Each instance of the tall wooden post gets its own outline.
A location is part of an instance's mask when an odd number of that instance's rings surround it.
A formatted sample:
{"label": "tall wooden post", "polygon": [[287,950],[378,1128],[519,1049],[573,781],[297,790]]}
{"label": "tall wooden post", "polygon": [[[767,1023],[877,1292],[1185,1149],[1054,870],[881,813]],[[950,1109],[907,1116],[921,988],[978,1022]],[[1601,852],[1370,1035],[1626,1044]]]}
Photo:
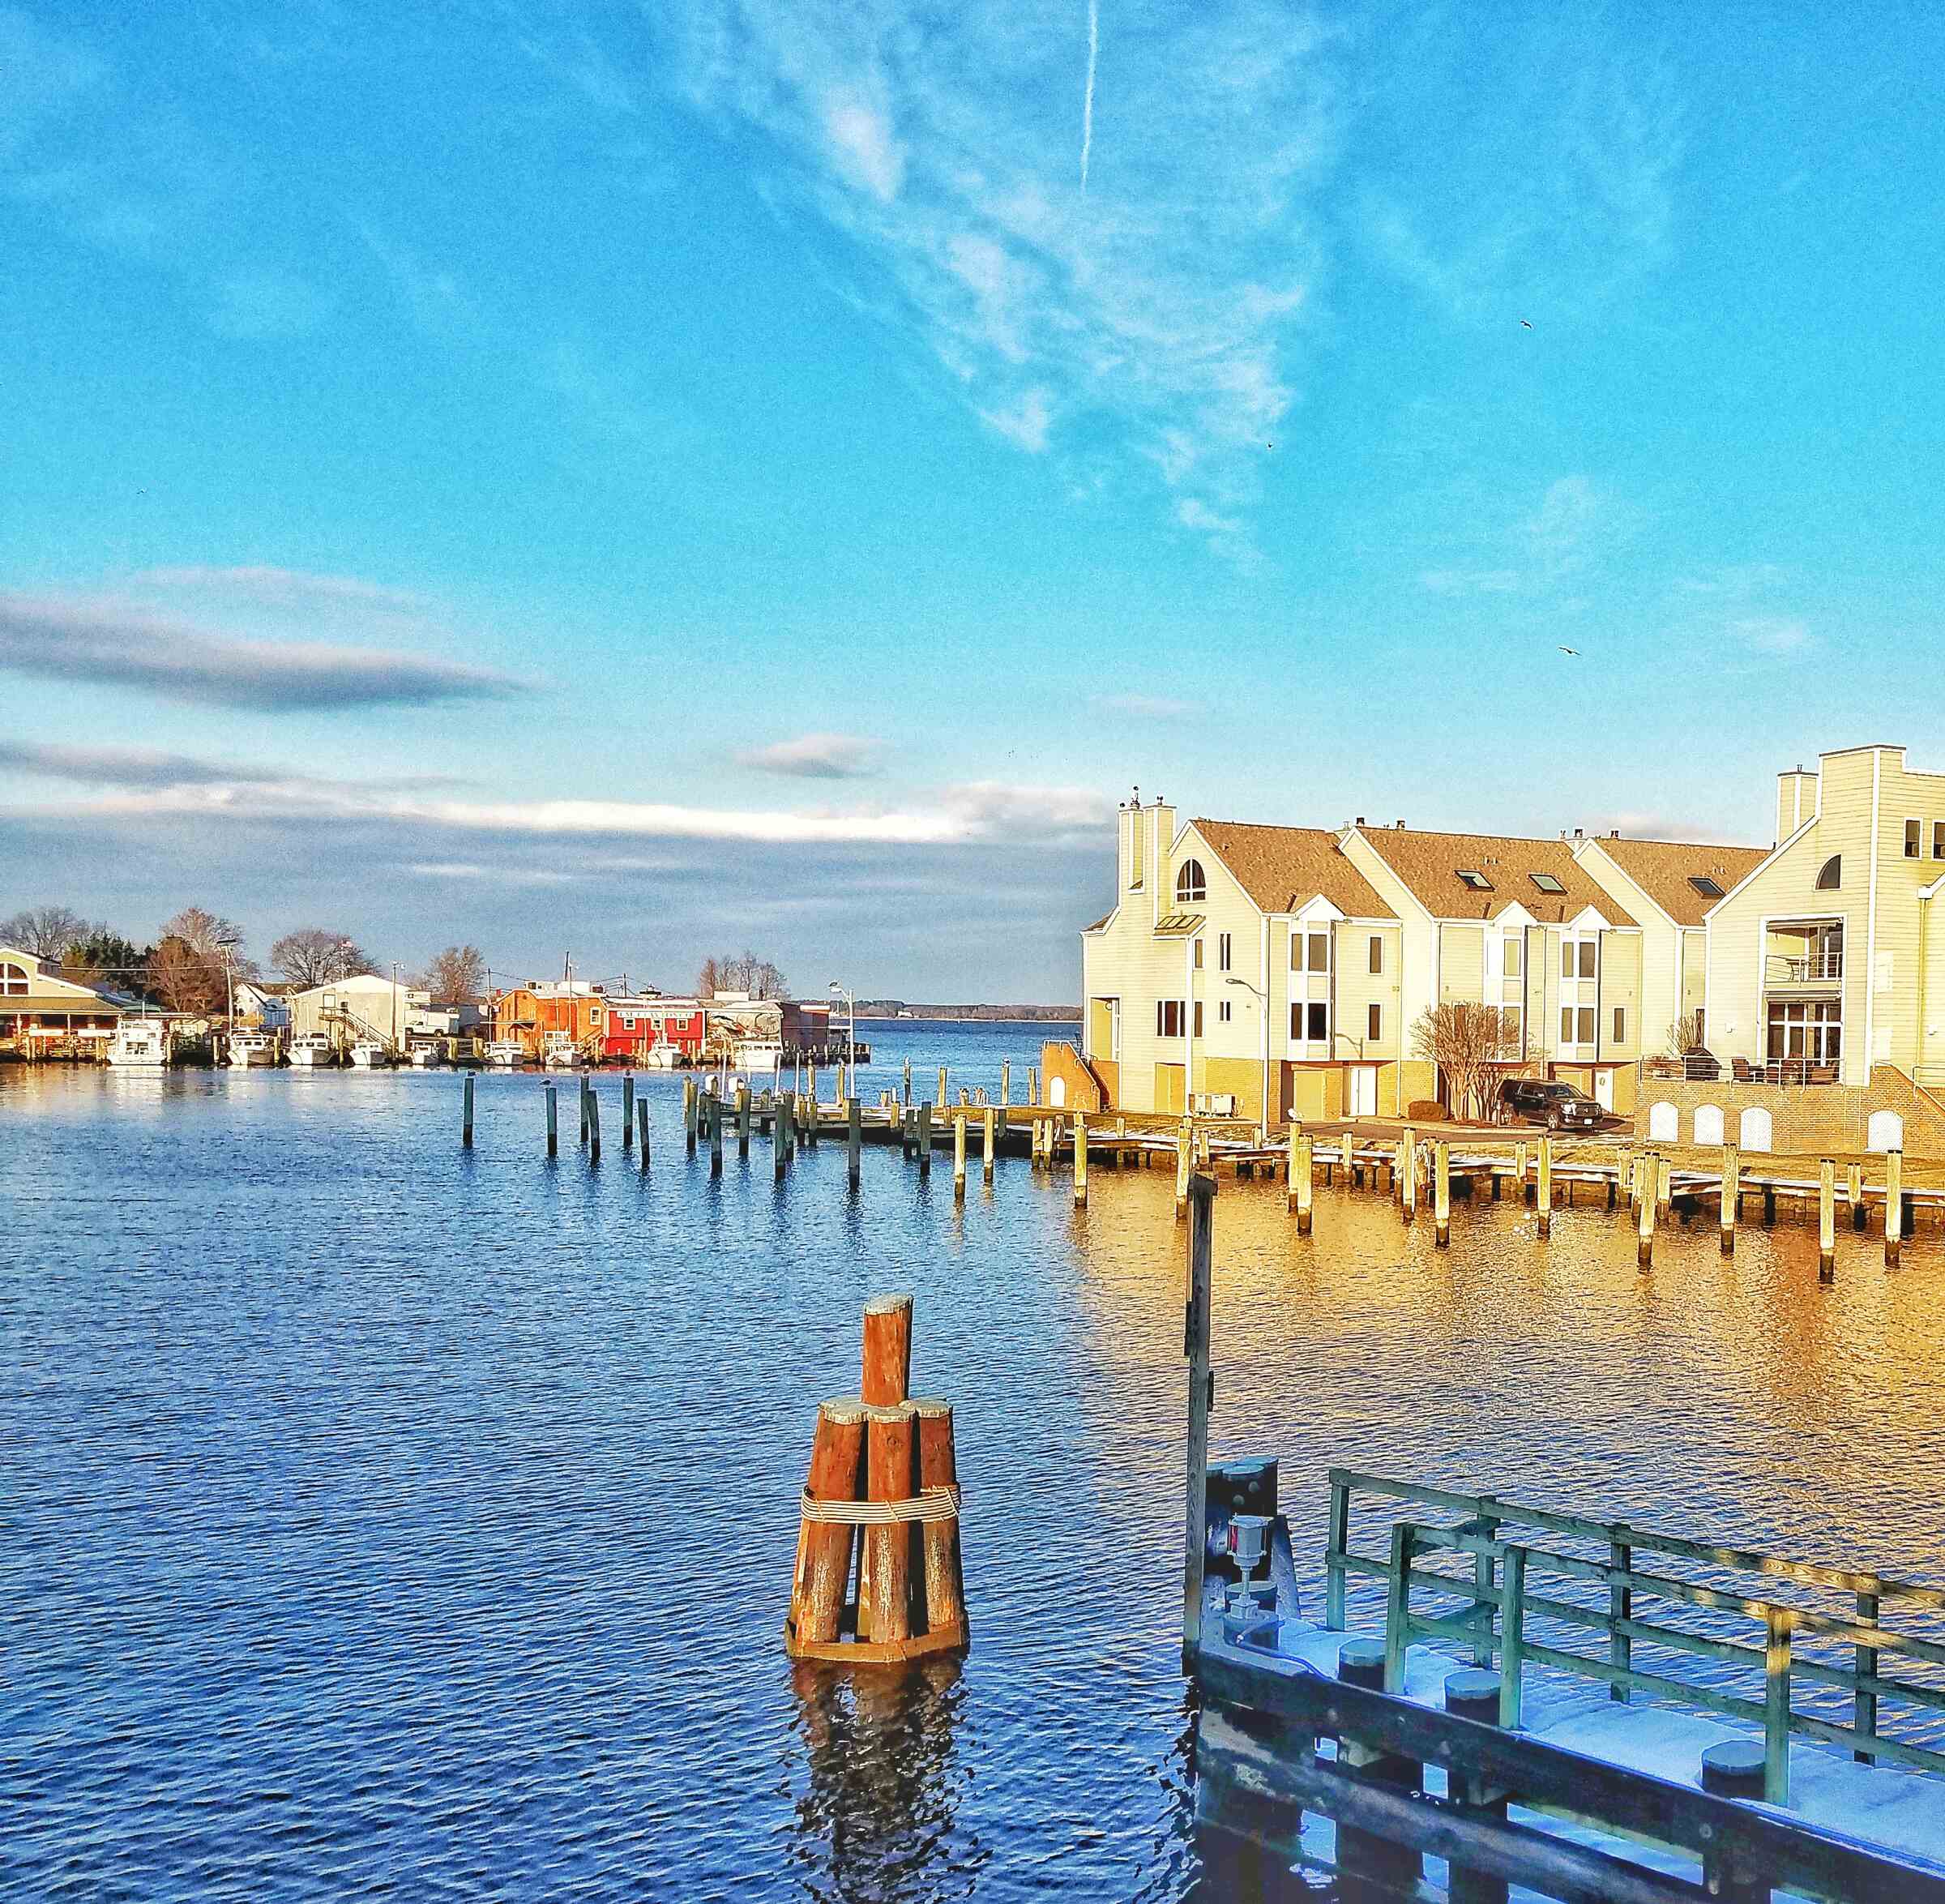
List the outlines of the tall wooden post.
{"label": "tall wooden post", "polygon": [[590,1086],[588,1092],[587,1106],[589,1134],[589,1162],[597,1166],[601,1160],[601,1140],[598,1097]]}
{"label": "tall wooden post", "polygon": [[1408,1124],[1402,1132],[1397,1149],[1399,1189],[1404,1221],[1409,1223],[1415,1220],[1417,1192],[1417,1155],[1415,1131]]}
{"label": "tall wooden post", "polygon": [[1011,1068],[1010,1060],[1002,1060],[1000,1093],[1000,1102],[1002,1105],[1010,1105],[1011,1098],[1010,1085]]}
{"label": "tall wooden post", "polygon": [[1207,1540],[1206,1521],[1209,1423],[1212,1400],[1211,1326],[1212,1269],[1212,1205],[1217,1187],[1212,1177],[1197,1174],[1188,1185],[1191,1211],[1188,1226],[1184,1352],[1189,1363],[1186,1510],[1183,1617],[1184,1664],[1191,1664],[1200,1638]]}
{"label": "tall wooden post", "polygon": [[1434,1149],[1434,1194],[1435,1246],[1443,1249],[1450,1244],[1450,1163],[1448,1143],[1442,1140],[1435,1142]]}
{"label": "tall wooden post", "polygon": [[638,1100],[635,1106],[639,1132],[639,1166],[645,1173],[650,1164],[650,1115],[648,1102],[645,1096]]}
{"label": "tall wooden post", "polygon": [[[959,1522],[956,1517],[924,1522],[921,1531],[924,1587],[928,1631],[935,1633],[964,1624],[965,1612]],[[952,1410],[949,1402],[919,1398],[913,1401],[918,1438],[918,1481],[921,1489],[957,1487]]]}
{"label": "tall wooden post", "polygon": [[[1633,1149],[1631,1145],[1623,1145],[1618,1148],[1616,1170],[1616,1185],[1620,1191],[1626,1192],[1631,1182],[1633,1164]],[[1615,1207],[1614,1201],[1610,1200],[1608,1206],[1610,1210]]]}
{"label": "tall wooden post", "polygon": [[472,1146],[475,1102],[475,1077],[469,1072],[464,1079],[463,1089],[462,1147],[469,1150]]}
{"label": "tall wooden post", "polygon": [[1665,1156],[1659,1159],[1656,1177],[1656,1189],[1658,1217],[1665,1217],[1672,1207],[1672,1160]]}
{"label": "tall wooden post", "polygon": [[1819,1214],[1819,1281],[1828,1282],[1835,1280],[1835,1162],[1827,1158],[1820,1163]]}
{"label": "tall wooden post", "polygon": [[558,1147],[558,1101],[556,1087],[551,1080],[545,1085],[544,1092],[546,1145],[546,1153],[550,1159],[557,1157]]}
{"label": "tall wooden post", "polygon": [[912,1061],[908,1058],[903,1063],[901,1102],[908,1106],[912,1103]]}
{"label": "tall wooden post", "polygon": [[579,1126],[579,1143],[584,1146],[588,1142],[589,1131],[588,1098],[589,1095],[588,1080],[584,1073],[577,1076],[577,1090]]}
{"label": "tall wooden post", "polygon": [[777,1097],[772,1126],[773,1181],[781,1182],[784,1177],[791,1144],[792,1102],[789,1094],[780,1092]]}
{"label": "tall wooden post", "polygon": [[[870,1564],[870,1597],[868,1611],[860,1594],[859,1620],[861,1636],[878,1645],[905,1641],[912,1637],[913,1560],[917,1528],[911,1521],[867,1526],[865,1537]],[[866,1406],[866,1499],[873,1500],[908,1500],[916,1493],[917,1467],[917,1415],[910,1401],[902,1400],[895,1405]]]}
{"label": "tall wooden post", "polygon": [[1030,1104],[1037,1104],[1039,1101],[1039,1078],[1038,1068],[1029,1066],[1028,1074],[1028,1094],[1027,1102]]}
{"label": "tall wooden post", "polygon": [[1735,1146],[1725,1145],[1722,1153],[1721,1198],[1719,1213],[1721,1254],[1734,1254],[1740,1202],[1740,1156]]}
{"label": "tall wooden post", "polygon": [[632,1072],[624,1071],[622,1088],[622,1124],[624,1150],[632,1148],[635,1119],[635,1087]]}
{"label": "tall wooden post", "polygon": [[994,1179],[996,1146],[996,1114],[994,1107],[990,1105],[985,1109],[982,1119],[982,1182],[991,1186]]}
{"label": "tall wooden post", "polygon": [[938,1068],[938,1089],[935,1102],[943,1110],[948,1102],[947,1066],[942,1064]]}
{"label": "tall wooden post", "polygon": [[724,1146],[723,1130],[724,1104],[720,1097],[712,1092],[707,1110],[710,1144],[712,1177],[719,1177],[722,1174]]}
{"label": "tall wooden post", "polygon": [[1900,1150],[1892,1149],[1885,1153],[1886,1181],[1884,1220],[1884,1259],[1887,1267],[1896,1267],[1900,1261],[1903,1224],[1902,1157]]}
{"label": "tall wooden post", "polygon": [[1178,1136],[1175,1197],[1176,1217],[1180,1221],[1187,1215],[1191,1184],[1191,1136],[1190,1126],[1186,1119],[1180,1127]]}
{"label": "tall wooden post", "polygon": [[[1654,1229],[1656,1210],[1656,1200],[1652,1191],[1641,1196],[1638,1209],[1638,1237],[1637,1256],[1638,1267],[1645,1270],[1652,1265]],[[1653,1169],[1652,1155],[1642,1159],[1644,1175]]]}
{"label": "tall wooden post", "polygon": [[1537,1228],[1538,1236],[1542,1239],[1550,1238],[1553,1203],[1553,1162],[1552,1141],[1550,1136],[1543,1136],[1538,1140],[1536,1189]]}
{"label": "tall wooden post", "polygon": [[917,1115],[917,1151],[921,1181],[929,1179],[932,1161],[932,1124],[933,1106],[928,1102],[921,1105]]}
{"label": "tall wooden post", "polygon": [[683,1080],[682,1101],[686,1147],[687,1154],[693,1157],[697,1148],[698,1109],[698,1090],[695,1080],[692,1077]]}
{"label": "tall wooden post", "polygon": [[[829,1644],[837,1641],[857,1528],[844,1521],[805,1521],[801,1529],[789,1623],[790,1635],[800,1644]],[[853,1501],[861,1494],[864,1475],[866,1410],[861,1402],[848,1400],[823,1401],[819,1409],[806,1492],[812,1500]]]}
{"label": "tall wooden post", "polygon": [[1527,1143],[1523,1140],[1515,1145],[1515,1173],[1522,1203],[1528,1200],[1531,1193],[1528,1179]]}
{"label": "tall wooden post", "polygon": [[963,1115],[952,1119],[954,1140],[954,1196],[955,1203],[964,1203],[966,1189],[967,1120]]}
{"label": "tall wooden post", "polygon": [[854,1095],[848,1098],[846,1108],[847,1129],[847,1170],[849,1187],[854,1192],[860,1187],[861,1161],[862,1106],[861,1098]]}
{"label": "tall wooden post", "polygon": [[1290,1194],[1294,1197],[1298,1234],[1305,1237],[1312,1232],[1314,1186],[1313,1140],[1308,1133],[1293,1137],[1293,1154],[1290,1166],[1293,1179]]}
{"label": "tall wooden post", "polygon": [[1074,1165],[1073,1201],[1077,1207],[1085,1207],[1088,1200],[1088,1133],[1084,1115],[1077,1111],[1073,1120],[1073,1160]]}
{"label": "tall wooden post", "polygon": [[1853,1231],[1862,1231],[1865,1227],[1866,1216],[1862,1190],[1862,1166],[1853,1162],[1847,1169],[1846,1198]]}
{"label": "tall wooden post", "polygon": [[737,1120],[737,1151],[739,1160],[748,1158],[752,1119],[750,1089],[747,1083],[738,1085],[736,1101]]}

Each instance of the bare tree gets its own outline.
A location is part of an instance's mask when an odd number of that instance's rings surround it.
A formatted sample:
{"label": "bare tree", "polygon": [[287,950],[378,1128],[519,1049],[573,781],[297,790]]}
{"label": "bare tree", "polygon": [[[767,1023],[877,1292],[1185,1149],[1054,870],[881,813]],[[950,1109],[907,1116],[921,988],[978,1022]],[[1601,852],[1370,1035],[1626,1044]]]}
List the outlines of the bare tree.
{"label": "bare tree", "polygon": [[1520,1014],[1494,1006],[1461,1002],[1442,1003],[1423,1013],[1413,1027],[1413,1054],[1435,1064],[1446,1078],[1451,1108],[1459,1116],[1473,1114],[1482,1119],[1489,1108],[1493,1085],[1500,1072],[1521,1059]]}
{"label": "bare tree", "polygon": [[371,971],[374,961],[346,934],[318,928],[301,928],[284,935],[271,945],[270,955],[271,963],[289,982],[304,990]]}
{"label": "bare tree", "polygon": [[485,995],[487,977],[485,960],[477,948],[469,944],[447,947],[434,957],[423,981],[435,1007],[477,1003]]}
{"label": "bare tree", "polygon": [[773,962],[760,959],[747,948],[742,954],[706,957],[698,978],[698,995],[706,999],[720,991],[746,992],[754,999],[779,1000],[789,997],[788,986],[783,974]]}
{"label": "bare tree", "polygon": [[59,960],[74,943],[109,930],[105,924],[94,926],[70,908],[58,905],[45,905],[22,909],[0,923],[0,941],[41,959]]}
{"label": "bare tree", "polygon": [[220,957],[198,951],[186,938],[171,933],[162,939],[150,964],[150,984],[156,995],[169,1010],[202,1016],[214,1016],[225,1009],[228,990],[224,968]]}
{"label": "bare tree", "polygon": [[1703,1050],[1703,1017],[1701,1012],[1691,1011],[1678,1016],[1669,1027],[1669,1055],[1678,1059]]}

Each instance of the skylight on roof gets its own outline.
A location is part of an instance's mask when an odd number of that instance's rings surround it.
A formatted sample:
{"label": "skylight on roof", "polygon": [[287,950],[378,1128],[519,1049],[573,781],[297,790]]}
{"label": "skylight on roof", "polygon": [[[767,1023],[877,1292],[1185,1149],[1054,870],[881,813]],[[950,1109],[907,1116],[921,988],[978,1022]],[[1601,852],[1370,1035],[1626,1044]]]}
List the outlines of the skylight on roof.
{"label": "skylight on roof", "polygon": [[1691,875],[1688,882],[1699,894],[1707,898],[1718,898],[1723,896],[1725,889],[1716,879],[1708,875]]}
{"label": "skylight on roof", "polygon": [[1456,876],[1466,885],[1474,891],[1490,891],[1493,889],[1490,881],[1479,871],[1469,869],[1458,869]]}
{"label": "skylight on roof", "polygon": [[1537,888],[1550,894],[1558,894],[1565,892],[1564,884],[1558,877],[1550,873],[1537,872],[1529,875]]}

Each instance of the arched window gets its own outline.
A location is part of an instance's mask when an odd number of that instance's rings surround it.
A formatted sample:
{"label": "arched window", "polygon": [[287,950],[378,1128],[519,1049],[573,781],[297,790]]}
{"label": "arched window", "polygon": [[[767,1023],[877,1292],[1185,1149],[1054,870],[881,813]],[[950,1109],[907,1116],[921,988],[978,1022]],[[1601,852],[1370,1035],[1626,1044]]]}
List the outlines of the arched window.
{"label": "arched window", "polygon": [[1203,867],[1198,860],[1191,858],[1183,862],[1176,875],[1175,895],[1178,902],[1201,901],[1206,899],[1206,879]]}
{"label": "arched window", "polygon": [[0,962],[0,995],[14,996],[25,996],[29,990],[28,974],[22,967],[10,962]]}
{"label": "arched window", "polygon": [[1819,873],[1815,883],[1815,890],[1832,891],[1840,889],[1841,865],[1840,855],[1833,855],[1824,862]]}

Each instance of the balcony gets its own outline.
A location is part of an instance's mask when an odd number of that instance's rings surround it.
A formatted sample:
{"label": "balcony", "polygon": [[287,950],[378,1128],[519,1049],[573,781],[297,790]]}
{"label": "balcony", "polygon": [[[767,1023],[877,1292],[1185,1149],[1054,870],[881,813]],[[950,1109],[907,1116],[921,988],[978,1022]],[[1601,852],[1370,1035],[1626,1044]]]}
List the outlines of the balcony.
{"label": "balcony", "polygon": [[1781,1057],[1754,1060],[1737,1057],[1717,1058],[1708,1052],[1694,1052],[1680,1058],[1652,1058],[1644,1060],[1644,1074],[1649,1080],[1800,1085],[1833,1085],[1840,1080],[1840,1068],[1834,1054],[1821,1059],[1803,1056]]}
{"label": "balcony", "polygon": [[1844,954],[1840,949],[1795,956],[1773,952],[1765,956],[1764,986],[1772,989],[1785,986],[1838,987],[1843,980]]}

